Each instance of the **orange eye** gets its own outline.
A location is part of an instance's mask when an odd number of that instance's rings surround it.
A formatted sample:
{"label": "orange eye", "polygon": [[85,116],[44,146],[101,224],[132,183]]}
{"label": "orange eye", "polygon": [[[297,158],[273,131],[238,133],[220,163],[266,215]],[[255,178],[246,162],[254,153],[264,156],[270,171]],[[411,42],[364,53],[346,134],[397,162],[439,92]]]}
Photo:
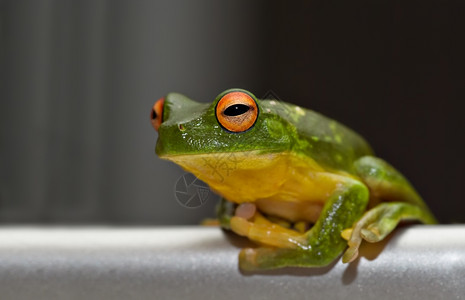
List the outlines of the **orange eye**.
{"label": "orange eye", "polygon": [[238,133],[239,132],[243,132],[251,128],[254,124],[258,115],[258,106],[252,97],[246,93],[238,91],[236,92],[231,92],[223,96],[218,102],[216,108],[216,117],[222,127],[229,131]]}
{"label": "orange eye", "polygon": [[156,101],[152,108],[151,115],[151,122],[154,129],[158,131],[158,129],[160,126],[163,120],[162,121],[163,116],[163,112],[164,98],[160,98],[160,99]]}

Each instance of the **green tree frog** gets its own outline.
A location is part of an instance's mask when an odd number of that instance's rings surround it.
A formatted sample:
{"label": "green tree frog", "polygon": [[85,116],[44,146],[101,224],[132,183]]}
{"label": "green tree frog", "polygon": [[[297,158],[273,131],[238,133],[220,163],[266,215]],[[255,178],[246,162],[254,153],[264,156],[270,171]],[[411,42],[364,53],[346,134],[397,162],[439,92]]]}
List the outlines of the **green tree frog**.
{"label": "green tree frog", "polygon": [[288,266],[315,267],[328,265],[342,254],[342,261],[346,263],[356,259],[361,241],[376,242],[383,240],[397,225],[401,220],[412,220],[429,224],[436,223],[434,216],[408,181],[394,168],[382,159],[375,157],[369,144],[359,135],[345,126],[316,112],[280,101],[258,99],[250,92],[240,89],[231,89],[220,93],[212,103],[198,103],[178,93],[169,93],[154,104],[151,115],[152,125],[158,132],[156,152],[160,158],[170,160],[207,183],[222,199],[218,207],[218,218],[221,226],[257,243],[259,247],[242,249],[239,255],[239,267],[244,270],[255,270],[279,268]]}

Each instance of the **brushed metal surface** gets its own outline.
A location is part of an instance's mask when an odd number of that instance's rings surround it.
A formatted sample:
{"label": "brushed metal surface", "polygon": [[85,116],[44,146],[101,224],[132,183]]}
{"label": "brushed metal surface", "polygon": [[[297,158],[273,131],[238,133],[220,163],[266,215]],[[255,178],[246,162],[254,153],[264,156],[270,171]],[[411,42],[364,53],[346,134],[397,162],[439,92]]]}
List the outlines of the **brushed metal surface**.
{"label": "brushed metal surface", "polygon": [[318,299],[465,299],[465,225],[422,226],[418,225],[397,230],[387,243],[364,245],[361,251],[361,258],[347,266],[339,261],[325,268],[309,269],[290,268],[274,271],[243,274],[237,268],[237,257],[240,247],[246,245],[247,241],[225,233],[217,228],[196,227],[134,228],[91,227],[87,228],[25,228],[5,227],[0,229],[0,299],[243,299],[291,299],[295,298]]}

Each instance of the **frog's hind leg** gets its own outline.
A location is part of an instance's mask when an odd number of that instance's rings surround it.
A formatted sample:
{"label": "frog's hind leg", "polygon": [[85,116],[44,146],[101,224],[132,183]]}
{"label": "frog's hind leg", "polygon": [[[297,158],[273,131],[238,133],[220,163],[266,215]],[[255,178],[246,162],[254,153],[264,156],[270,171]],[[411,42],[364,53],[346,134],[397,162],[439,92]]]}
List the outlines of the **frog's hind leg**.
{"label": "frog's hind leg", "polygon": [[400,221],[405,220],[413,220],[428,224],[433,224],[437,222],[421,198],[411,185],[397,170],[381,159],[369,156],[360,158],[354,165],[358,174],[369,187],[372,196],[391,202],[384,202],[376,206],[365,213],[362,218],[355,223],[354,226],[343,231],[342,235],[344,239],[348,240],[348,248],[343,256],[343,262],[349,262],[355,259],[358,254],[358,249],[363,239],[369,242],[377,242],[383,240],[389,233],[393,231]]}
{"label": "frog's hind leg", "polygon": [[[366,186],[354,180],[347,180],[346,184],[337,189],[326,202],[318,220],[311,229],[297,238],[292,236],[285,230],[276,231],[270,226],[261,227],[261,223],[249,222],[248,227],[241,225],[235,217],[231,219],[231,226],[234,231],[236,226],[247,228],[242,234],[263,244],[272,246],[266,238],[271,234],[274,240],[280,240],[281,244],[271,247],[247,248],[242,250],[239,256],[240,269],[245,270],[270,269],[290,266],[311,267],[317,267],[326,266],[337,258],[343,251],[346,246],[346,242],[341,236],[342,230],[352,225],[356,220],[360,218],[368,202],[369,194]],[[284,242],[288,237],[297,242],[286,245]],[[251,229],[266,234],[262,236],[252,233]]]}

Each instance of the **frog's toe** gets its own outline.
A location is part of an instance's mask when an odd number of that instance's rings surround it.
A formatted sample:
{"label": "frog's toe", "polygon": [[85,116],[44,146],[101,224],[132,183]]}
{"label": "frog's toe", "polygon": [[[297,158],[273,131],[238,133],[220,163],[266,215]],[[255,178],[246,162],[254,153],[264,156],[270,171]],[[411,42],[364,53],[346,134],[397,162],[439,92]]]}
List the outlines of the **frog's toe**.
{"label": "frog's toe", "polygon": [[341,233],[341,237],[346,240],[349,241],[351,237],[353,230],[352,228],[346,228],[348,229],[344,229]]}
{"label": "frog's toe", "polygon": [[363,239],[371,243],[379,242],[382,238],[380,234],[380,232],[378,228],[373,226],[374,227],[369,228],[365,228],[361,229],[361,233],[360,233]]}
{"label": "frog's toe", "polygon": [[347,229],[342,232],[341,235],[344,239],[348,240],[348,248],[345,252],[342,258],[343,263],[349,263],[353,261],[358,257],[359,253],[359,248],[361,244],[362,239],[372,243],[380,241],[382,238],[379,233],[378,227],[374,226],[368,226],[363,228],[357,228],[358,230]]}
{"label": "frog's toe", "polygon": [[357,258],[359,253],[358,248],[358,246],[354,247],[349,247],[344,253],[342,258],[342,262],[345,263],[349,263],[353,261]]}
{"label": "frog's toe", "polygon": [[237,234],[243,236],[248,236],[249,233],[252,226],[252,224],[247,220],[241,217],[240,217],[235,216],[230,219],[230,226],[233,231]]}
{"label": "frog's toe", "polygon": [[258,268],[257,259],[257,252],[255,249],[251,248],[245,248],[240,251],[239,256],[239,266],[241,270],[248,271],[256,270]]}
{"label": "frog's toe", "polygon": [[346,251],[344,253],[342,259],[343,263],[349,263],[355,260],[358,256],[359,252],[358,250],[361,244],[362,240],[362,236],[361,232],[362,228],[359,226],[355,226],[352,228],[348,228],[342,231],[341,234],[342,238],[348,241],[347,243],[348,247]]}
{"label": "frog's toe", "polygon": [[253,271],[271,269],[279,268],[287,266],[293,266],[302,265],[301,260],[302,256],[298,254],[303,254],[299,250],[291,249],[286,249],[270,247],[260,247],[258,248],[248,248],[242,249],[239,255],[239,266],[241,270],[246,271]]}

